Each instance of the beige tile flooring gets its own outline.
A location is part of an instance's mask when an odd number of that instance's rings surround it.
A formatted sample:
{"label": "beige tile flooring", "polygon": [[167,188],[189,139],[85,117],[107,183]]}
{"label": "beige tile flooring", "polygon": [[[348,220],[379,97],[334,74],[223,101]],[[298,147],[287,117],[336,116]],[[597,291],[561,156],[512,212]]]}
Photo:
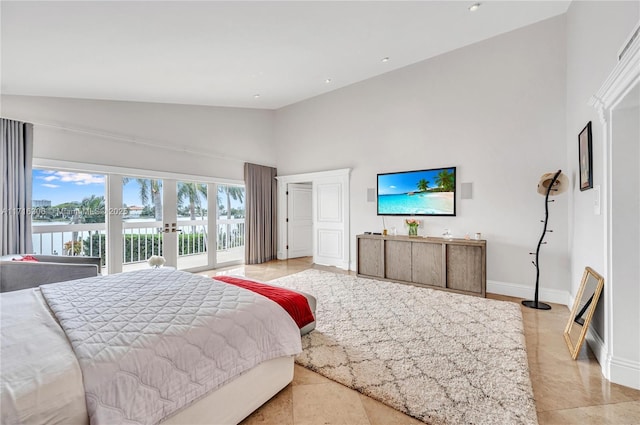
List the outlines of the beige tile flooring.
{"label": "beige tile flooring", "polygon": [[[550,424],[640,424],[640,391],[610,383],[602,377],[599,364],[589,349],[584,347],[576,362],[570,357],[562,335],[569,312],[564,305],[552,305],[552,311],[541,311],[522,307],[530,372],[537,407],[539,423],[543,425]],[[293,382],[254,413],[243,421],[243,425],[267,424],[288,425],[319,424],[372,425],[419,424],[423,423],[306,369],[296,365]],[[336,269],[314,266],[309,258],[284,261],[274,261],[259,265],[239,266],[206,272],[202,274],[237,274],[265,281],[292,274],[312,267],[342,272]],[[511,301],[519,303],[519,299],[489,294],[489,298]]]}

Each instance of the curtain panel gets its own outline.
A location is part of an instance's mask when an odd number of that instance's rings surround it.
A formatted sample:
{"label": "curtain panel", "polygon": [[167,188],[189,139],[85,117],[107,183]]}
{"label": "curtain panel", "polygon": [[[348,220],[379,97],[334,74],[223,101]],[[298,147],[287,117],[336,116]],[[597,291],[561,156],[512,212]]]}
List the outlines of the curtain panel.
{"label": "curtain panel", "polygon": [[30,212],[32,201],[32,167],[33,145],[33,124],[0,118],[0,128],[2,143],[0,151],[0,185],[2,189],[0,223],[0,255],[32,253],[31,218]]}
{"label": "curtain panel", "polygon": [[248,163],[244,164],[244,174],[246,197],[245,240],[245,264],[257,264],[269,261],[277,258],[277,183],[275,178],[277,173],[275,168]]}

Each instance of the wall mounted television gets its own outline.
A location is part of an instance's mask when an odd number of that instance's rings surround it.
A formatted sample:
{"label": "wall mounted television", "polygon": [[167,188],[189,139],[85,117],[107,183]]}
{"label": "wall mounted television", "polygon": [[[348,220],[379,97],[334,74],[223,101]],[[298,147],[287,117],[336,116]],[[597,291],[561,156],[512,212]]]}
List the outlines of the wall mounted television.
{"label": "wall mounted television", "polygon": [[456,166],[447,168],[441,168],[378,174],[377,178],[377,214],[383,216],[456,216]]}

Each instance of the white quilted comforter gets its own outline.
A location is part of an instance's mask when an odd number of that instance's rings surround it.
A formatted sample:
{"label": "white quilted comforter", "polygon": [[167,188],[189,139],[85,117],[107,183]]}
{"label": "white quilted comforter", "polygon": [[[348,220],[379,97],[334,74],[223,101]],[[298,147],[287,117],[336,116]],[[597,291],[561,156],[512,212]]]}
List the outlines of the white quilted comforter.
{"label": "white quilted comforter", "polygon": [[166,269],[149,269],[138,271],[41,286],[41,291],[71,342],[82,370],[88,411],[91,425],[124,423],[131,424],[155,424],[259,363],[278,357],[298,354],[302,351],[299,329],[289,315],[275,303],[250,291],[202,276]]}

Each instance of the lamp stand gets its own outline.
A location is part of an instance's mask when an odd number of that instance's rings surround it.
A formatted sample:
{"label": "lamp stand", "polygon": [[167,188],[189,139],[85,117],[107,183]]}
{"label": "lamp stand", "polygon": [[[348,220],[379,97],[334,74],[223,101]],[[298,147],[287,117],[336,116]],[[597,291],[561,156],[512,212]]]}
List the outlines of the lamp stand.
{"label": "lamp stand", "polygon": [[539,241],[537,247],[535,255],[535,260],[534,264],[536,268],[536,280],[534,300],[521,301],[523,305],[530,308],[545,310],[550,310],[551,306],[545,303],[539,302],[539,277],[540,273],[539,266],[539,255],[540,249],[547,232],[547,227],[549,215],[548,205],[549,203],[549,196],[556,181],[561,173],[559,169],[555,174],[547,189],[545,199],[545,214],[544,227]]}

